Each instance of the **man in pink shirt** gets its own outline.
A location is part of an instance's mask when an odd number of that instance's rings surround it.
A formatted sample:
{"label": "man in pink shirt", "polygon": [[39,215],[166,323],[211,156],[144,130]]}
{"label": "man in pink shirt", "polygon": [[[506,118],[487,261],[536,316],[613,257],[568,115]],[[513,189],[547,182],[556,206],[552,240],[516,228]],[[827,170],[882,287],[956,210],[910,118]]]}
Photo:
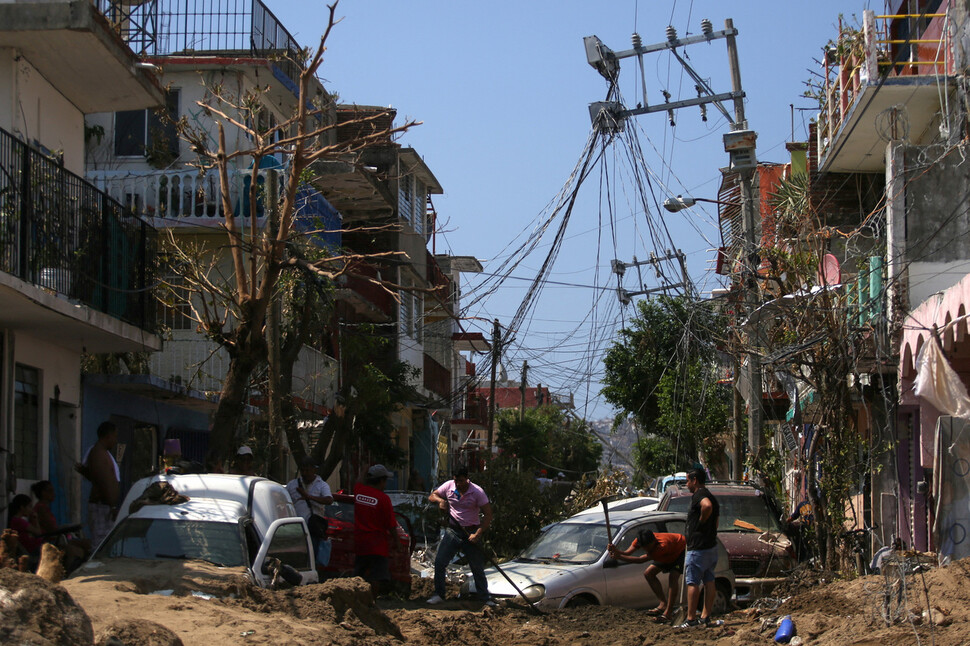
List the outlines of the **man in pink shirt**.
{"label": "man in pink shirt", "polygon": [[472,571],[476,587],[477,596],[488,605],[494,605],[490,597],[484,572],[485,555],[481,543],[482,537],[492,521],[492,512],[489,499],[482,488],[469,480],[467,467],[459,467],[454,474],[454,479],[443,484],[430,494],[429,501],[438,505],[440,509],[448,513],[448,526],[439,544],[435,564],[434,582],[435,594],[427,600],[429,604],[443,603],[446,593],[445,576],[447,566],[460,550],[465,556]]}

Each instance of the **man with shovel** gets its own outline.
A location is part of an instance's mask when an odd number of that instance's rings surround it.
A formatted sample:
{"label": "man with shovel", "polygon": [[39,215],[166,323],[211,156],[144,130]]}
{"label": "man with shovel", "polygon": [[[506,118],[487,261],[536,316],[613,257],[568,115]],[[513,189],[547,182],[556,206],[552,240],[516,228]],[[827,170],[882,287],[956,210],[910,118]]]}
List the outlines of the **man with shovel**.
{"label": "man with shovel", "polygon": [[448,525],[439,544],[435,561],[434,581],[435,594],[426,602],[433,605],[442,603],[446,595],[445,579],[447,566],[460,550],[467,559],[474,578],[477,596],[489,606],[495,606],[489,594],[487,579],[484,572],[485,554],[481,541],[492,520],[492,511],[488,497],[482,488],[469,480],[467,467],[456,468],[453,480],[449,480],[430,493],[429,501],[438,505],[441,510],[447,512]]}

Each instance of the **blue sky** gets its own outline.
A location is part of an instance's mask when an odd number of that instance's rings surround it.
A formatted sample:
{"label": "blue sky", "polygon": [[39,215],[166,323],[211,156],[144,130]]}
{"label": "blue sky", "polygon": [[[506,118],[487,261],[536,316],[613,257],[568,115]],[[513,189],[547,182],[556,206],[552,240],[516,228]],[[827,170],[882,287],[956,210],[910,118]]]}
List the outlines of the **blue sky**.
{"label": "blue sky", "polygon": [[[786,162],[786,141],[806,141],[813,100],[801,97],[825,44],[836,37],[840,12],[850,21],[868,7],[881,14],[882,0],[815,0],[614,0],[608,3],[567,0],[493,0],[479,4],[457,0],[341,0],[321,72],[325,86],[345,103],[394,106],[399,116],[424,122],[399,140],[421,154],[445,190],[433,199],[444,229],[436,239],[437,253],[477,256],[492,273],[509,253],[534,236],[535,223],[562,189],[580,158],[590,133],[589,103],[605,99],[606,83],[587,63],[582,37],[594,34],[615,51],[631,49],[631,34],[638,31],[644,45],[665,41],[665,28],[672,24],[681,36],[700,33],[700,20],[707,17],[718,31],[730,17],[739,32],[737,39],[748,126],[758,133],[758,160]],[[551,274],[509,347],[502,365],[517,379],[523,360],[529,360],[529,385],[539,382],[564,395],[573,393],[579,413],[593,420],[613,413],[599,395],[598,375],[604,350],[632,309],[619,306],[609,260],[643,259],[668,243],[656,240],[658,226],[686,256],[689,272],[703,297],[718,286],[711,273],[714,247],[719,246],[714,205],[702,205],[675,215],[657,213],[656,204],[671,193],[715,198],[726,156],[722,141],[728,122],[710,106],[706,124],[695,107],[678,111],[673,129],[664,113],[637,116],[632,124],[650,174],[652,190],[644,213],[633,181],[621,171],[626,147],[609,147],[582,185]],[[490,335],[492,318],[510,322],[547,255],[550,236],[544,236],[533,253],[525,257],[499,289],[469,309],[465,329]],[[327,9],[321,0],[263,0],[303,45],[315,45],[326,27]],[[646,55],[644,69],[649,104],[660,101],[666,88],[674,100],[696,96],[694,85],[668,53]],[[724,40],[686,48],[691,63],[717,93],[731,90]],[[640,74],[634,58],[621,60],[620,88],[628,108],[640,100]],[[469,276],[462,289],[474,296],[480,277]],[[657,279],[645,276],[646,287],[657,286]],[[638,289],[628,274],[625,289]]]}

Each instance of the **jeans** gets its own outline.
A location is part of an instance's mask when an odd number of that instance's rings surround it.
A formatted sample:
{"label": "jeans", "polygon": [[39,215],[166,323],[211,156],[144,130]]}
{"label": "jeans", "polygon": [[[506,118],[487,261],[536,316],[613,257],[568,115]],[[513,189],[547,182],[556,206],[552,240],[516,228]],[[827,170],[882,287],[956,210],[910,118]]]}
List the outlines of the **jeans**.
{"label": "jeans", "polygon": [[435,561],[434,581],[435,593],[444,599],[446,595],[445,576],[447,566],[460,550],[468,560],[475,581],[477,597],[483,600],[489,600],[487,579],[484,572],[485,556],[483,548],[469,541],[452,528],[446,528],[439,544]]}

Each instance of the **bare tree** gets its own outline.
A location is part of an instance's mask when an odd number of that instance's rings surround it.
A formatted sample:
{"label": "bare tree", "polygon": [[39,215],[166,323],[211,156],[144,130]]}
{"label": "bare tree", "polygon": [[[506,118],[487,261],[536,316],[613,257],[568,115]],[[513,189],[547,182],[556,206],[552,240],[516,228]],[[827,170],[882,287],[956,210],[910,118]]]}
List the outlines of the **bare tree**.
{"label": "bare tree", "polygon": [[[253,91],[242,97],[232,96],[222,87],[211,88],[211,98],[198,104],[216,123],[216,147],[212,149],[209,133],[182,122],[179,129],[196,154],[200,170],[217,169],[227,243],[217,249],[189,244],[170,235],[171,258],[180,280],[170,286],[166,298],[184,305],[200,330],[229,353],[229,365],[212,425],[210,444],[214,452],[225,457],[232,448],[235,434],[243,416],[253,372],[267,360],[267,319],[278,290],[281,272],[292,270],[327,281],[349,272],[354,261],[392,258],[400,253],[391,251],[361,255],[341,252],[311,256],[294,252],[294,238],[316,235],[319,231],[299,232],[295,227],[300,191],[311,177],[310,168],[315,162],[327,159],[347,159],[368,146],[387,141],[418,123],[410,120],[398,127],[377,127],[378,114],[359,117],[354,139],[339,141],[335,136],[336,122],[328,117],[333,107],[332,98],[315,96],[309,89],[322,64],[328,38],[335,24],[336,2],[329,7],[328,25],[315,51],[305,51],[296,106],[291,117],[273,126],[259,127],[264,90]],[[244,159],[252,161],[248,189],[248,213],[234,214],[230,186],[231,170]],[[285,159],[279,194],[270,194],[260,181],[261,173],[272,172],[261,168],[264,158]],[[226,147],[226,129],[239,129],[251,143],[248,148],[232,151]],[[220,274],[220,261],[228,254],[231,266],[228,276]],[[361,275],[393,293],[394,286]],[[260,212],[269,214],[261,223]]]}

